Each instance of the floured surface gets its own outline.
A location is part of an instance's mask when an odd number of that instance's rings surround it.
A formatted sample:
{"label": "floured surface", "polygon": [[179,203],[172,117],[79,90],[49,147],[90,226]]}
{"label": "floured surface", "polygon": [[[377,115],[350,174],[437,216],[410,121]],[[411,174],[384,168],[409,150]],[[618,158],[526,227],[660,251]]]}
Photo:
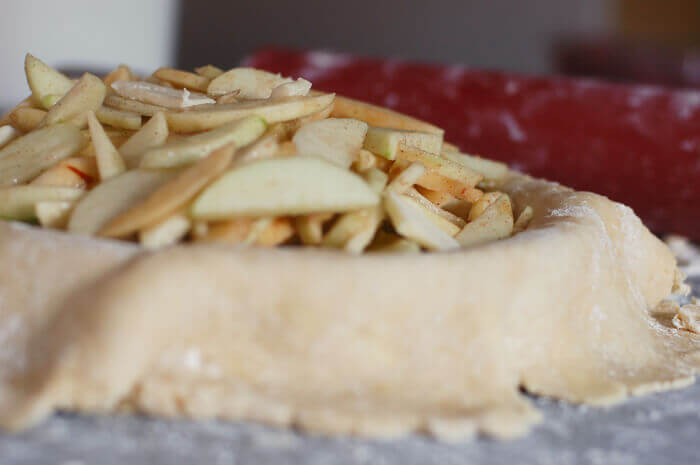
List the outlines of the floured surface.
{"label": "floured surface", "polygon": [[[72,295],[56,306],[44,306],[5,287],[1,325],[23,308],[54,315],[29,332],[28,363],[6,373],[0,400],[3,425],[21,428],[41,419],[57,407],[89,411],[108,411],[120,406],[163,415],[248,419],[322,432],[393,436],[416,430],[428,431],[444,439],[461,439],[481,431],[501,438],[522,435],[540,416],[518,388],[571,401],[601,404],[616,403],[627,396],[688,385],[698,364],[698,339],[653,320],[648,311],[670,293],[676,262],[666,247],[644,229],[629,209],[599,197],[518,176],[507,185],[517,210],[527,204],[536,210],[529,230],[506,241],[452,254],[353,257],[329,252],[198,247],[181,247],[128,260],[133,249],[92,241],[83,256],[57,247],[53,265],[76,269],[83,263],[114,269],[93,285],[67,279],[64,287],[74,286]],[[6,276],[28,279],[36,263],[18,258]],[[3,227],[0,236],[11,243],[28,236]],[[9,345],[11,351],[21,352],[23,345]]]}
{"label": "floured surface", "polygon": [[700,462],[700,449],[696,445],[700,432],[700,384],[685,389],[638,398],[609,409],[599,409],[540,399],[534,401],[535,406],[543,412],[545,421],[524,438],[510,441],[495,441],[480,439],[459,444],[444,444],[419,435],[412,435],[397,441],[385,442],[354,438],[332,438],[311,436],[281,428],[270,428],[255,424],[205,421],[169,420],[127,416],[91,416],[57,415],[33,430],[14,436],[0,434],[0,458],[4,465],[123,465],[162,465],[198,463],[216,465],[360,465],[433,465],[455,464],[478,465],[632,465],[647,464],[686,465]]}

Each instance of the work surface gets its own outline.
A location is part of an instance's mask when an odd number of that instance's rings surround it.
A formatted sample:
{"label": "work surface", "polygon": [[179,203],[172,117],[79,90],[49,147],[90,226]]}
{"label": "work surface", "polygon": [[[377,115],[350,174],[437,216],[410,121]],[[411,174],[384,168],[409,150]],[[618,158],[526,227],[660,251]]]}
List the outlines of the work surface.
{"label": "work surface", "polygon": [[[326,465],[362,464],[385,465],[439,464],[508,465],[700,465],[700,383],[685,389],[636,398],[616,407],[605,409],[578,406],[544,399],[534,400],[546,419],[532,433],[522,439],[504,442],[481,438],[453,445],[443,444],[422,436],[411,436],[401,440],[382,442],[348,438],[329,438],[308,436],[287,430],[240,423],[177,421],[124,416],[83,417],[65,414],[55,416],[40,427],[16,436],[0,435],[0,465],[167,465],[184,464],[289,465],[293,464]],[[700,295],[700,276],[693,276],[694,295]]]}

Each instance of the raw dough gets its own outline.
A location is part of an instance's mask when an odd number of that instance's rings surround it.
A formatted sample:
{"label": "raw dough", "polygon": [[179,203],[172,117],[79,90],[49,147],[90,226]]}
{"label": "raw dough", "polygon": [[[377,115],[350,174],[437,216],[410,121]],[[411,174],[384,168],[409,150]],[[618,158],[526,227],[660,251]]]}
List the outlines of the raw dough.
{"label": "raw dough", "polygon": [[449,441],[481,432],[504,438],[524,434],[540,417],[518,388],[570,401],[602,405],[622,401],[626,396],[688,385],[700,364],[700,340],[695,334],[674,329],[667,314],[652,311],[672,290],[677,263],[667,247],[647,231],[630,209],[591,193],[578,193],[557,185],[513,173],[503,188],[513,196],[515,214],[530,204],[536,212],[527,230],[509,239],[453,253],[354,256],[326,250],[265,249],[218,246],[180,246],[149,254],[130,244],[86,238],[0,222],[0,424],[11,429],[27,428],[59,408],[91,412],[126,408],[160,415],[248,419],[320,432],[391,436],[422,429]]}

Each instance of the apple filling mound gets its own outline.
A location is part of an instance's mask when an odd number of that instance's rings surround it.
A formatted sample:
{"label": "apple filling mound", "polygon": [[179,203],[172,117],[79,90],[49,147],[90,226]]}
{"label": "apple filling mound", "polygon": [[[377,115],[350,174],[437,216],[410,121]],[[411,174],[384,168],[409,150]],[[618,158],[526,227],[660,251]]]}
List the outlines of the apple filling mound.
{"label": "apple filling mound", "polygon": [[147,248],[157,248],[187,241],[271,246],[295,244],[335,248],[358,254],[365,251],[409,252],[451,250],[505,238],[527,227],[533,209],[526,206],[515,221],[510,197],[497,188],[508,175],[507,165],[462,153],[443,140],[443,129],[394,111],[328,93],[312,91],[310,82],[241,66],[225,72],[209,64],[192,72],[162,68],[142,80],[124,65],[102,78],[88,73],[74,81],[28,54],[24,65],[31,95],[0,120],[0,217],[81,234],[137,241]]}

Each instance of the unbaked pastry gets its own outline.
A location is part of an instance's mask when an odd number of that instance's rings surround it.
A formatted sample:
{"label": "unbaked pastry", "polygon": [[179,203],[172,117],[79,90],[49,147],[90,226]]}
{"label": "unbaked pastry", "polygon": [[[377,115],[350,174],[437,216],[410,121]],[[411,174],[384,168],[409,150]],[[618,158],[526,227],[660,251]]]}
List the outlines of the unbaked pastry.
{"label": "unbaked pastry", "polygon": [[700,363],[700,340],[696,334],[675,329],[662,301],[681,285],[675,259],[667,247],[647,230],[629,208],[592,193],[575,192],[557,184],[510,172],[493,187],[509,194],[516,218],[527,208],[532,218],[523,231],[503,240],[445,253],[355,255],[333,250],[306,248],[261,248],[244,245],[182,244],[150,253],[130,242],[92,238],[0,221],[0,424],[13,431],[31,426],[58,409],[103,413],[125,408],[158,415],[251,420],[323,433],[346,433],[387,437],[423,430],[443,440],[459,440],[479,432],[503,438],[524,434],[541,416],[520,390],[574,402],[608,406],[632,395],[680,387],[691,383]]}

